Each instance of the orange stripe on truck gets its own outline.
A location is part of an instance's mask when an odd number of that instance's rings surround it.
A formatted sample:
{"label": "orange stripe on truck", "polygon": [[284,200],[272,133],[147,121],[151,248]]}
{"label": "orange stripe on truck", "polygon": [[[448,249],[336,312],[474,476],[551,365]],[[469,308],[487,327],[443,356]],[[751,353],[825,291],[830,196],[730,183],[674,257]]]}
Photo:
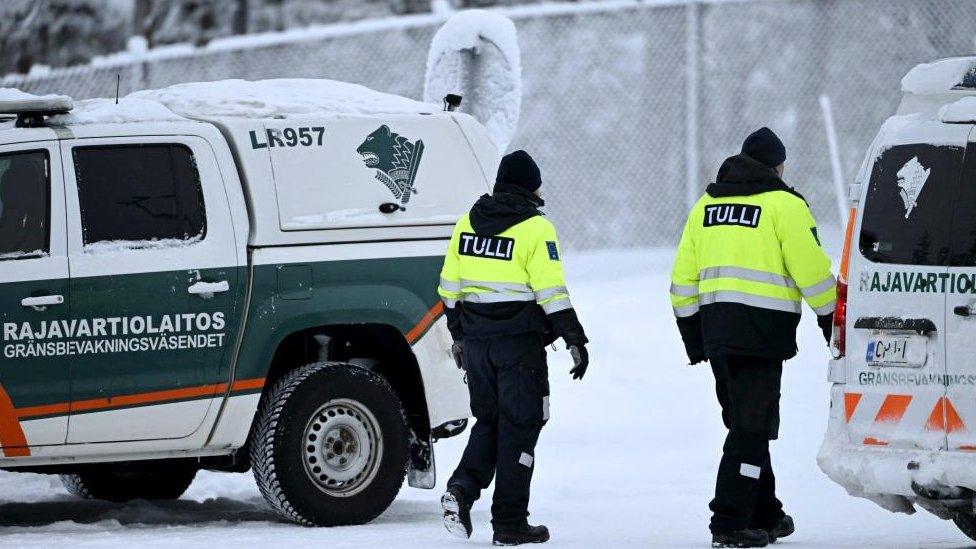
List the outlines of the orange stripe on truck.
{"label": "orange stripe on truck", "polygon": [[925,426],[925,430],[951,433],[962,431],[966,429],[964,422],[949,399],[945,397],[941,397],[937,402],[931,413]]}
{"label": "orange stripe on truck", "polygon": [[[188,399],[211,396],[226,390],[229,385],[225,382],[185,388],[157,391],[70,402],[16,408],[2,386],[0,386],[0,444],[5,457],[20,457],[31,455],[26,438],[19,420],[45,416],[63,415],[73,412],[105,410],[129,406],[163,404]],[[234,381],[230,388],[232,392],[262,389],[265,383],[265,378],[254,378]]]}
{"label": "orange stripe on truck", "polygon": [[30,455],[30,451],[27,445],[26,437],[17,418],[17,413],[9,396],[1,385],[0,387],[0,443],[5,457],[22,457]]}
{"label": "orange stripe on truck", "polygon": [[16,410],[17,417],[21,419],[40,416],[50,416],[67,414],[70,410],[70,402],[59,403],[18,408]]}
{"label": "orange stripe on truck", "polygon": [[[238,380],[234,382],[231,388],[231,392],[263,388],[265,384],[265,378],[254,378],[252,379]],[[222,385],[226,388],[226,384]]]}
{"label": "orange stripe on truck", "polygon": [[[149,392],[78,401],[73,401],[70,406],[70,412],[88,411],[148,404],[157,404],[208,396],[227,390],[228,383],[218,383],[185,388]],[[264,378],[253,378],[255,379],[239,380],[235,381],[231,387],[231,391],[240,391],[264,387]]]}
{"label": "orange stripe on truck", "polygon": [[[949,434],[968,431],[965,422],[948,397],[943,396],[938,398],[924,425],[915,427],[930,433],[942,433]],[[873,423],[875,427],[900,423],[904,418],[906,410],[913,400],[911,395],[902,395],[890,394],[885,396],[884,401],[877,413]],[[853,412],[860,400],[861,394],[851,393],[845,395],[845,403],[848,423],[850,423]],[[861,440],[863,445],[886,446],[888,442],[870,435]],[[976,445],[968,444],[956,447],[957,450],[970,451],[976,450]]]}
{"label": "orange stripe on truck", "polygon": [[[206,396],[211,393],[225,391],[228,383],[220,383],[193,387],[116,396],[89,400],[24,407],[15,409],[18,419],[27,419],[42,416],[50,416],[66,414],[72,411],[88,411],[142,404],[162,403],[201,396]],[[265,381],[264,377],[235,381],[231,388],[231,392],[263,388]]]}
{"label": "orange stripe on truck", "polygon": [[846,422],[850,423],[852,417],[855,412],[857,407],[860,402],[863,395],[860,393],[845,393],[844,396],[845,412]]}
{"label": "orange stripe on truck", "polygon": [[439,301],[431,307],[413,328],[407,332],[406,337],[409,344],[413,345],[430,327],[443,313],[444,309],[443,302]]}
{"label": "orange stripe on truck", "polygon": [[901,420],[913,398],[911,395],[906,395],[888,394],[885,399],[875,418],[875,423],[896,423]]}

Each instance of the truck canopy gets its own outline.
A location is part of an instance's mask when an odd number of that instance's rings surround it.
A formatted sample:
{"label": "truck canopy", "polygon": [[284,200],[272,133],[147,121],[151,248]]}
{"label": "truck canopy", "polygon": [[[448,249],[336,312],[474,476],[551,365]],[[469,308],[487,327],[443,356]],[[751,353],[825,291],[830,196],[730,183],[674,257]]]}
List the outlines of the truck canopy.
{"label": "truck canopy", "polygon": [[[46,126],[67,128],[76,136],[198,133],[192,128],[203,123],[217,127],[228,143],[247,198],[250,215],[250,245],[256,246],[372,240],[439,238],[449,234],[451,226],[480,194],[488,191],[500,156],[483,126],[466,114],[442,111],[440,107],[346,83],[316,79],[277,79],[254,82],[239,80],[179,84],[167,88],[135,92],[119,100],[97,99],[76,102],[73,111],[49,117]],[[20,128],[10,132],[0,131],[0,141],[23,141],[26,136],[37,132],[35,139],[52,138],[53,131],[36,128]],[[12,121],[2,125],[14,130]]]}

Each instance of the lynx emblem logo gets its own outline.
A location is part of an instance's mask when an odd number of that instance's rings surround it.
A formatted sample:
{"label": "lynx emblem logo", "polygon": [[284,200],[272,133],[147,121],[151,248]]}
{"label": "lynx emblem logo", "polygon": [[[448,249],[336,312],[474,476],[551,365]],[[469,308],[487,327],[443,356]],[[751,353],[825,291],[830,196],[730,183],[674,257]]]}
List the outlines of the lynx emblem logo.
{"label": "lynx emblem logo", "polygon": [[366,166],[376,170],[375,178],[384,184],[399,202],[402,210],[416,190],[413,186],[424,149],[423,140],[413,142],[394,132],[388,126],[383,125],[369,135],[357,150]]}
{"label": "lynx emblem logo", "polygon": [[926,169],[919,161],[917,157],[913,157],[897,172],[898,186],[900,189],[900,195],[904,203],[906,209],[905,218],[908,219],[913,210],[917,205],[918,198],[930,174],[931,169]]}

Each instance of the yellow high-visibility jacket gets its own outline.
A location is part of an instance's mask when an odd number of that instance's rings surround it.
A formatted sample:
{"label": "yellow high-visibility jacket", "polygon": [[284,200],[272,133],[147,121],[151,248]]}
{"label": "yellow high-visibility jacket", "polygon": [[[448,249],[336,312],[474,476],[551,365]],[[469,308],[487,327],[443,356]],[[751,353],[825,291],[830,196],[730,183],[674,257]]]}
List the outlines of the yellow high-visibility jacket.
{"label": "yellow high-visibility jacket", "polygon": [[[551,333],[550,339],[563,336],[568,344],[586,344],[586,339],[576,317],[565,282],[557,235],[554,226],[540,214],[517,222],[497,234],[478,233],[472,225],[471,215],[467,214],[458,221],[452,234],[441,273],[438,291],[443,300],[454,339],[484,338],[530,332]],[[486,195],[478,203],[491,205],[493,197]]]}
{"label": "yellow high-visibility jacket", "polygon": [[[685,224],[672,271],[670,294],[671,303],[692,363],[718,355],[744,355],[786,359],[796,355],[795,331],[801,314],[801,303],[804,299],[818,316],[822,328],[828,329],[836,298],[835,285],[830,259],[821,248],[814,219],[805,200],[766,168],[760,183],[736,182],[713,184],[693,208]],[[747,163],[742,171],[753,175],[758,168]]]}

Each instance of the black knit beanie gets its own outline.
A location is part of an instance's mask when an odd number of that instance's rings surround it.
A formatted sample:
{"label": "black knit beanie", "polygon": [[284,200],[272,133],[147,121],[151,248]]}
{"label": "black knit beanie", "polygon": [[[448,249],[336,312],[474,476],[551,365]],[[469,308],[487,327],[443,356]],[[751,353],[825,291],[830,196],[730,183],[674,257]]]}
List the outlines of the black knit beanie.
{"label": "black knit beanie", "polygon": [[499,166],[496,178],[496,184],[505,184],[520,187],[530,192],[534,192],[540,188],[542,181],[539,167],[528,153],[523,150],[518,150],[503,157]]}
{"label": "black knit beanie", "polygon": [[775,133],[767,127],[763,127],[749,135],[743,143],[741,152],[756,160],[770,168],[774,168],[784,163],[786,159],[786,153],[785,146]]}

